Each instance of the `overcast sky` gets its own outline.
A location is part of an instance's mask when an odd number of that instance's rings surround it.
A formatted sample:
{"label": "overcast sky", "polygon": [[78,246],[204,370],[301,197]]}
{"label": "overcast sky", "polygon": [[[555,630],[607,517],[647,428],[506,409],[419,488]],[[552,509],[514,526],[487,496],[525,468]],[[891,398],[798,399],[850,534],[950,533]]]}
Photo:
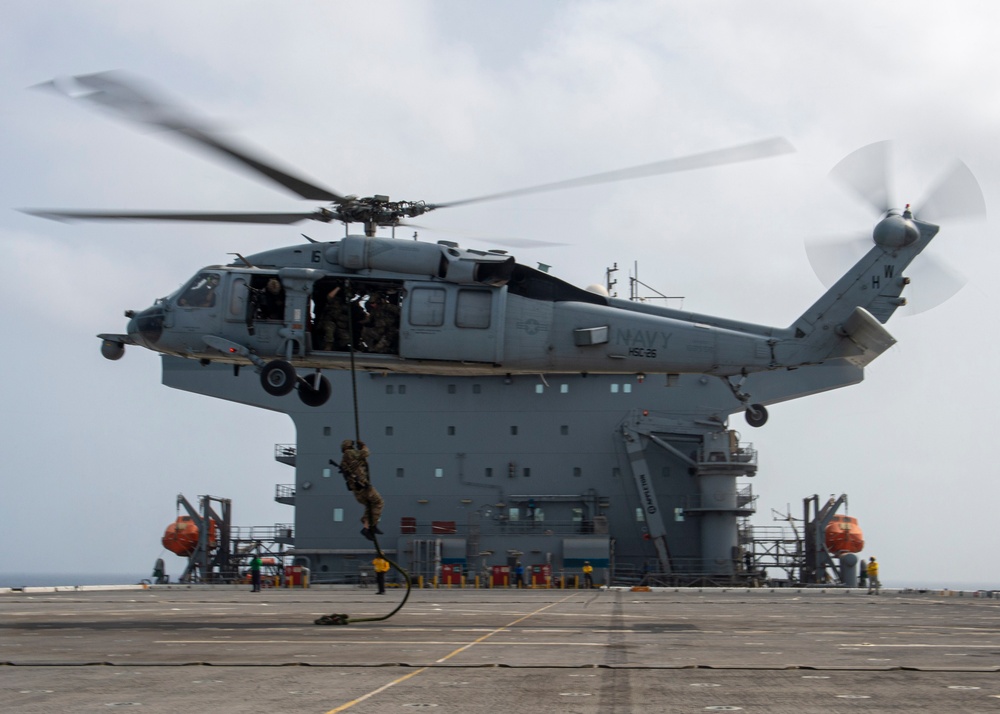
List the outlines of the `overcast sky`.
{"label": "overcast sky", "polygon": [[[342,193],[445,202],[779,136],[787,137],[798,153],[740,165],[441,211],[420,222],[449,233],[425,233],[427,239],[523,238],[571,244],[517,252],[522,262],[551,264],[553,273],[581,286],[599,281],[614,262],[665,294],[685,296],[684,308],[779,326],[789,325],[824,289],[807,262],[804,241],[870,231],[874,216],[826,175],[843,156],[875,140],[894,139],[893,196],[916,207],[936,177],[960,157],[979,179],[991,213],[1000,190],[1000,52],[996,43],[1000,6],[992,2],[601,2],[256,2],[252,1],[175,2],[7,0],[0,9],[0,200],[0,234],[7,267],[0,285],[0,312],[6,369],[0,370],[3,490],[0,512],[0,573],[101,571],[147,575],[160,554],[177,573],[181,560],[161,550],[160,535],[175,516],[175,494],[232,497],[237,524],[261,525],[292,520],[291,508],[273,503],[273,485],[295,481],[291,469],[273,461],[273,444],[295,442],[288,417],[162,387],[158,356],[135,348],[117,363],[101,358],[96,333],[124,331],[123,309],[146,307],[206,265],[300,240],[301,227],[53,223],[15,212],[18,207],[288,211],[315,207],[172,142],[31,86],[59,76],[123,69],[146,78],[255,147]],[[1000,392],[993,361],[997,349],[995,272],[1000,249],[987,222],[946,223],[929,252],[969,280],[958,296],[929,312],[888,322],[899,343],[869,367],[864,384],[776,406],[762,430],[732,422],[759,450],[757,523],[771,526],[771,510],[800,512],[804,496],[847,493],[887,583],[1000,584],[996,512],[1000,499],[999,470],[984,447],[997,438],[993,404]],[[303,230],[322,240],[338,236],[340,228],[309,225]],[[915,264],[910,296],[916,302],[920,287]]]}

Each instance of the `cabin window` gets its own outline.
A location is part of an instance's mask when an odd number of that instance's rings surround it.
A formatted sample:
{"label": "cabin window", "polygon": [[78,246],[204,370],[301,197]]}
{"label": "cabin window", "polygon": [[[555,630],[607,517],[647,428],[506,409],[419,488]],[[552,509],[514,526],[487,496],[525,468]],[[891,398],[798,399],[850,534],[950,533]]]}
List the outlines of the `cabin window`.
{"label": "cabin window", "polygon": [[508,510],[508,521],[518,521],[520,517],[520,511],[518,507],[510,507]]}
{"label": "cabin window", "polygon": [[568,425],[561,425],[560,427],[560,431],[561,435],[565,435],[564,436],[569,434],[569,429]]}
{"label": "cabin window", "polygon": [[403,478],[405,474],[404,469],[400,467],[396,469],[396,477],[399,478]]}
{"label": "cabin window", "polygon": [[576,477],[581,477],[582,475],[582,468],[580,467],[574,467],[573,470],[573,476]]}
{"label": "cabin window", "polygon": [[394,427],[392,426],[386,426],[385,429],[385,435],[388,436],[393,436],[394,432]]}
{"label": "cabin window", "polygon": [[481,385],[479,384],[475,384],[472,386],[472,390],[473,394],[480,394],[481,392]]}
{"label": "cabin window", "polygon": [[399,385],[398,390],[398,394],[403,395],[406,393],[406,385]]}
{"label": "cabin window", "polygon": [[454,436],[456,433],[456,427],[454,426],[448,426],[447,429],[447,434],[450,436]]}
{"label": "cabin window", "polygon": [[204,272],[196,276],[178,299],[178,305],[184,307],[191,307],[198,308],[215,306],[220,283],[220,274],[211,272]]}
{"label": "cabin window", "polygon": [[635,518],[636,522],[640,522],[640,523],[645,521],[645,513],[641,507],[637,507],[635,510]]}
{"label": "cabin window", "polygon": [[560,387],[560,393],[564,393],[562,394],[568,393],[569,389],[569,385],[567,384],[561,384]]}
{"label": "cabin window", "polygon": [[447,385],[447,390],[449,394],[454,394],[457,392],[457,388],[455,384],[451,384]]}
{"label": "cabin window", "polygon": [[434,473],[434,477],[437,478],[442,478],[444,474],[444,472],[443,468],[435,468]]}
{"label": "cabin window", "polygon": [[531,468],[526,466],[523,470],[523,476],[527,478],[531,476]]}
{"label": "cabin window", "polygon": [[332,474],[332,470],[328,467],[324,467],[322,471],[322,474],[323,478],[329,478]]}
{"label": "cabin window", "polygon": [[342,522],[344,519],[344,508],[333,508],[333,522]]}
{"label": "cabin window", "polygon": [[409,306],[410,324],[420,326],[440,326],[444,325],[445,290],[440,288],[419,288],[412,289],[408,300]]}
{"label": "cabin window", "polygon": [[583,521],[583,508],[575,507],[571,509],[572,516],[571,517],[572,522],[579,523]]}
{"label": "cabin window", "polygon": [[456,312],[456,326],[463,328],[471,328],[484,329],[489,328],[491,319],[491,311],[492,295],[490,291],[461,289],[458,293]]}
{"label": "cabin window", "polygon": [[394,393],[394,385],[386,385],[385,392],[390,395]]}
{"label": "cabin window", "polygon": [[610,387],[610,392],[616,395],[619,391],[619,386],[621,385],[615,384],[611,384]]}
{"label": "cabin window", "polygon": [[487,467],[486,469],[485,467],[485,476],[488,478],[492,478],[493,474],[493,470],[491,467]]}
{"label": "cabin window", "polygon": [[327,426],[326,426],[324,427],[323,428],[323,435],[326,436],[331,436],[331,427]]}
{"label": "cabin window", "polygon": [[542,384],[536,384],[535,387],[535,393],[540,394],[544,393],[544,385]]}
{"label": "cabin window", "polygon": [[229,316],[237,318],[244,317],[246,313],[247,284],[245,278],[237,278],[232,281],[232,287],[229,304]]}
{"label": "cabin window", "polygon": [[631,393],[632,389],[632,385],[629,383],[627,383],[623,385],[623,392],[626,393]]}
{"label": "cabin window", "polygon": [[514,425],[510,427],[510,431],[511,435],[517,435],[518,433],[518,426]]}

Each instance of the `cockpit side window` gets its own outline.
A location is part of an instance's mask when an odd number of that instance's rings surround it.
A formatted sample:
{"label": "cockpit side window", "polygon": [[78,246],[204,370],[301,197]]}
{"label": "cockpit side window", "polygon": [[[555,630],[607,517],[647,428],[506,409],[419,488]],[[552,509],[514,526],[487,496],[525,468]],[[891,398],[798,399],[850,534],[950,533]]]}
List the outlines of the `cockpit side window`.
{"label": "cockpit side window", "polygon": [[204,308],[215,306],[220,284],[220,274],[212,272],[202,272],[194,278],[178,299],[178,305],[184,307]]}

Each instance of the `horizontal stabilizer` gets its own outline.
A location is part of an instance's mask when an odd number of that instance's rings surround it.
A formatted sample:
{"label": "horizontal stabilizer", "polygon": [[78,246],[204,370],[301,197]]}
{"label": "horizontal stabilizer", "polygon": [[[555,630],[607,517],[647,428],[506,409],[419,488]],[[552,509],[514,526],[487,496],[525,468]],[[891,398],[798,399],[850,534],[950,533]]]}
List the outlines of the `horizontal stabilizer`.
{"label": "horizontal stabilizer", "polygon": [[830,358],[842,358],[859,367],[864,367],[897,342],[895,339],[871,313],[859,306],[855,309],[844,323],[838,327],[838,333],[843,337],[831,353]]}

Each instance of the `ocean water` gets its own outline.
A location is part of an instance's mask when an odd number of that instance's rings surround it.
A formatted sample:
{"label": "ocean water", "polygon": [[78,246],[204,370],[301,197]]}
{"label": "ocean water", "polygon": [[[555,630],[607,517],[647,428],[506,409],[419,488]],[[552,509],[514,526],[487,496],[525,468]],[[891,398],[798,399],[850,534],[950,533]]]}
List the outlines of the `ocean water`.
{"label": "ocean water", "polygon": [[149,573],[140,574],[134,573],[16,573],[0,572],[0,587],[74,586],[81,585],[110,585],[135,584],[151,577]]}

